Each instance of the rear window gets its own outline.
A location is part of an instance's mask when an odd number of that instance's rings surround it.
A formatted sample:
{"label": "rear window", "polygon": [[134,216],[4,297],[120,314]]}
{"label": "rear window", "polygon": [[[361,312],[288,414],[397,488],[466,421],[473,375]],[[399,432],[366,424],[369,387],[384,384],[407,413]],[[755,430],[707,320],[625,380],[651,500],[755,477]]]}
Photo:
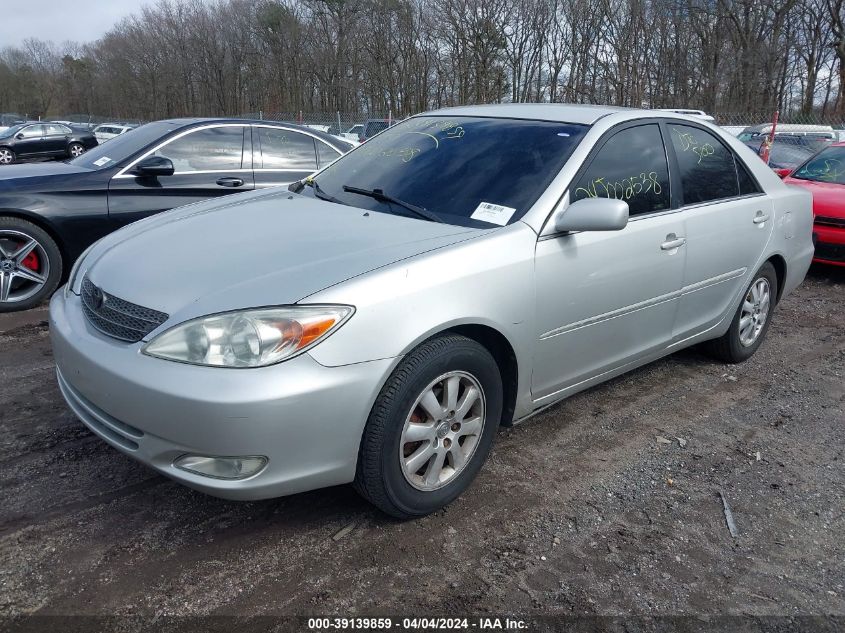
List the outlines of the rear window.
{"label": "rear window", "polygon": [[[435,213],[445,221],[463,225],[484,226],[509,224],[523,216],[557,174],[588,130],[587,126],[556,122],[475,117],[424,116],[412,118],[396,125],[337,160],[316,178],[323,191],[349,205],[380,211],[406,214],[401,207],[343,190],[344,185],[366,189],[382,189],[384,193]],[[305,187],[304,194],[313,195],[313,189]]]}

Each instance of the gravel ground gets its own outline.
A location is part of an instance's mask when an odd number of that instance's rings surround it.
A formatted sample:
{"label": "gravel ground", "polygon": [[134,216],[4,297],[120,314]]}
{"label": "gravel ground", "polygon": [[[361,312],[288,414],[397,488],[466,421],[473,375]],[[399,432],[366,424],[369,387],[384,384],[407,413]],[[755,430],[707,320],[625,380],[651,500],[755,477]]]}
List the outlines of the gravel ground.
{"label": "gravel ground", "polygon": [[[693,350],[684,351],[574,397],[523,424],[500,432],[490,459],[469,492],[445,510],[418,521],[401,523],[384,517],[344,486],[265,502],[239,503],[214,499],[158,476],[93,436],[66,408],[57,389],[43,310],[0,319],[0,617],[29,614],[169,615],[386,614],[455,614],[482,613],[638,615],[845,615],[845,269],[813,268],[804,284],[778,307],[767,341],[748,363],[726,367]],[[728,531],[719,490],[730,505],[738,530],[736,539]]]}

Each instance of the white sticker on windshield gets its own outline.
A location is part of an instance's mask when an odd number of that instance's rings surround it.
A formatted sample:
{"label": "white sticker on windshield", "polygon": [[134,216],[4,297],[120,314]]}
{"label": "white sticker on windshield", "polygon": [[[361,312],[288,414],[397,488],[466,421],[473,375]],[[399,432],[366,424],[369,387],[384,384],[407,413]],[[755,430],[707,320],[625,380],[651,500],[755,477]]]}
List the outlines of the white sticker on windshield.
{"label": "white sticker on windshield", "polygon": [[101,157],[101,158],[93,162],[94,165],[98,166],[102,166],[112,161],[109,157]]}
{"label": "white sticker on windshield", "polygon": [[502,226],[505,226],[517,209],[485,202],[481,202],[470,217],[479,220]]}

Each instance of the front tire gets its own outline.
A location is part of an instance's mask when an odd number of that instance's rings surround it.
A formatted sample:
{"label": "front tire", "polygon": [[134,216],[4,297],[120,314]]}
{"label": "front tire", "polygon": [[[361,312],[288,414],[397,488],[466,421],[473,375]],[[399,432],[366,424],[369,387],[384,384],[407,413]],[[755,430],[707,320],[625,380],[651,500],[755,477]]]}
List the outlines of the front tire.
{"label": "front tire", "polygon": [[729,329],[722,337],[708,342],[708,351],[717,358],[731,364],[743,362],[752,356],[762,343],[769,328],[778,292],[778,280],[776,272],[771,263],[766,262],[753,277],[734,316]]}
{"label": "front tire", "polygon": [[8,148],[4,147],[0,147],[0,165],[5,165],[12,164],[16,162],[16,155],[14,151]]}
{"label": "front tire", "polygon": [[71,158],[75,158],[81,155],[86,151],[82,144],[78,143],[71,143],[68,147],[68,156]]}
{"label": "front tire", "polygon": [[0,216],[0,313],[24,310],[34,307],[51,296],[60,282],[62,274],[62,260],[60,251],[54,240],[44,230],[32,223],[15,217]]}
{"label": "front tire", "polygon": [[359,493],[387,514],[403,519],[424,516],[447,505],[468,488],[486,459],[501,419],[502,409],[502,382],[498,366],[489,351],[474,340],[458,335],[445,335],[426,341],[410,353],[394,371],[380,393],[367,422],[361,442],[354,486]]}

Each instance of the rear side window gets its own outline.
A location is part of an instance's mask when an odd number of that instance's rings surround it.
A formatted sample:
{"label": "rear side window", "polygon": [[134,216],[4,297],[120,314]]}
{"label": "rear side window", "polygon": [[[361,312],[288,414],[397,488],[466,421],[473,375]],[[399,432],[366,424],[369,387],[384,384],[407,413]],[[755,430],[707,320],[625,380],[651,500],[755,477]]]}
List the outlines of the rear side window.
{"label": "rear side window", "polygon": [[638,215],[670,209],[670,191],[668,165],[661,133],[658,124],[647,124],[621,130],[605,142],[571,190],[572,201],[586,198],[601,197],[620,199],[628,202],[630,215]]}
{"label": "rear side window", "polygon": [[715,136],[701,129],[689,126],[671,123],[667,126],[678,161],[682,186],[684,204],[692,204],[712,201],[737,196],[739,192],[737,173],[733,155]]}
{"label": "rear side window", "polygon": [[258,127],[258,133],[262,156],[262,169],[285,169],[305,171],[313,171],[317,169],[317,163],[315,143],[312,137],[285,129],[278,128]]}

